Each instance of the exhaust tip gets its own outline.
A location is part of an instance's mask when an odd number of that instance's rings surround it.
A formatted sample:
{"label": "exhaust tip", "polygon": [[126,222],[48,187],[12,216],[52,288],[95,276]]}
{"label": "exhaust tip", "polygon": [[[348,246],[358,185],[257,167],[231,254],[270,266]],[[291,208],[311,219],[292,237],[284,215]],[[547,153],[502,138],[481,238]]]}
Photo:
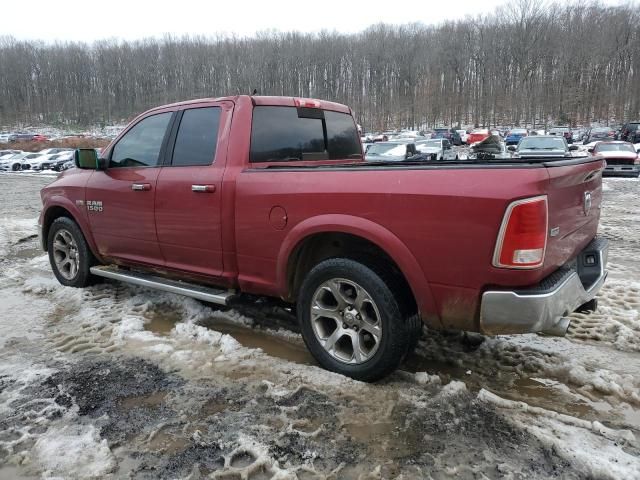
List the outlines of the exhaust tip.
{"label": "exhaust tip", "polygon": [[555,325],[548,329],[541,332],[539,332],[545,335],[561,337],[565,336],[570,324],[571,320],[567,317],[561,317],[559,321]]}

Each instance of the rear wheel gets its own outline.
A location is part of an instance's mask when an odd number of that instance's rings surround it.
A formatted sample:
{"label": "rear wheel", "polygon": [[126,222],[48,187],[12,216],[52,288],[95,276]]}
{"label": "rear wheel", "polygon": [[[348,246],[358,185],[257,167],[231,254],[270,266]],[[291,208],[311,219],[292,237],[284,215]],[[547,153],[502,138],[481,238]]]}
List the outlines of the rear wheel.
{"label": "rear wheel", "polygon": [[84,287],[96,282],[96,278],[90,273],[90,268],[97,263],[78,225],[71,218],[61,217],[54,220],[49,230],[47,241],[50,263],[55,276],[62,285],[74,287]]}
{"label": "rear wheel", "polygon": [[401,292],[396,292],[392,282],[385,282],[384,277],[375,270],[361,263],[346,258],[334,258],[322,262],[312,269],[304,280],[298,297],[297,312],[303,337],[308,348],[320,365],[329,370],[363,381],[372,381],[382,378],[396,369],[415,344],[415,340],[420,334],[421,322],[415,322],[416,317],[403,314],[404,309],[399,300],[402,296]]}
{"label": "rear wheel", "polygon": [[21,170],[21,165],[19,164],[13,164],[12,166],[12,170],[14,171],[18,171]]}

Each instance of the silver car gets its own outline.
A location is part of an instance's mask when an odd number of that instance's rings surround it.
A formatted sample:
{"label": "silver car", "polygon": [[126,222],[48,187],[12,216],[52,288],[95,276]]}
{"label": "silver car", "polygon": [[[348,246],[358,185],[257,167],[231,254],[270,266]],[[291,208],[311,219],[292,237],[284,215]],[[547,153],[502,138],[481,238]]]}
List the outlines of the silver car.
{"label": "silver car", "polygon": [[449,140],[445,138],[434,139],[420,140],[415,142],[415,146],[418,153],[425,155],[431,155],[433,160],[457,160],[458,156],[455,150],[454,151]]}

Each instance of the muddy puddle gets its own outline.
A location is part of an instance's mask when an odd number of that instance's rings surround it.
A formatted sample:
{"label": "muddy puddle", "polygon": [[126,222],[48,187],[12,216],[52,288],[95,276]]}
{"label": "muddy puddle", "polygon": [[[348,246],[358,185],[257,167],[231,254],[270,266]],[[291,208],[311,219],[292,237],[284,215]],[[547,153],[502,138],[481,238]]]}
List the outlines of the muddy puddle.
{"label": "muddy puddle", "polygon": [[[244,347],[253,349],[258,348],[268,355],[274,357],[305,365],[316,365],[315,361],[302,342],[298,344],[270,334],[258,329],[236,324],[221,318],[208,318],[199,322],[199,324],[217,332],[230,335]],[[146,317],[149,321],[145,325],[145,330],[164,336],[169,335],[174,326],[183,320],[180,314],[174,310],[170,309],[157,308],[147,313]]]}
{"label": "muddy puddle", "polygon": [[[410,373],[425,372],[431,375],[438,375],[443,385],[455,380],[465,383],[469,391],[476,393],[485,389],[507,399],[522,402],[548,410],[593,421],[602,421],[603,416],[608,416],[609,420],[602,423],[614,426],[618,424],[640,430],[640,411],[627,404],[621,404],[613,398],[593,390],[582,391],[555,379],[525,375],[522,371],[502,372],[498,375],[471,369],[466,364],[458,364],[454,361],[440,361],[415,353],[406,360],[401,369]],[[267,333],[259,327],[254,328],[231,322],[222,318],[212,318],[203,319],[199,324],[215,331],[233,336],[243,347],[261,350],[269,356],[286,360],[303,365],[317,365],[301,340],[300,343]],[[168,336],[177,323],[183,321],[180,313],[170,308],[155,308],[145,314],[149,322],[144,325],[146,330],[162,336]],[[363,429],[365,436],[375,435],[384,424],[352,425],[353,429]],[[462,357],[472,355],[472,351],[464,353],[477,347],[460,342],[458,355]],[[228,372],[228,377],[235,380],[241,380],[250,373],[241,370]],[[301,425],[302,430],[313,431],[317,426],[313,424]],[[224,410],[224,406],[212,405],[212,412]],[[611,403],[618,404],[616,410],[612,411]],[[452,341],[440,338],[439,341]]]}

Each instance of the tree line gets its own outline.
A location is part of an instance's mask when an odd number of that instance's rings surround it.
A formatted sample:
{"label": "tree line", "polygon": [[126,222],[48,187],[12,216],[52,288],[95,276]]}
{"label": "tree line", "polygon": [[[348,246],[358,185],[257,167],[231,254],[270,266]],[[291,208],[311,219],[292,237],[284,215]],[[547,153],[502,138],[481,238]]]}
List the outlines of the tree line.
{"label": "tree line", "polygon": [[0,37],[0,125],[45,123],[91,125],[123,121],[152,106],[192,98],[246,94],[256,89],[259,94],[323,98],[351,105],[359,122],[367,129],[379,130],[401,126],[475,124],[480,126],[538,124],[554,121],[574,124],[630,120],[640,118],[640,16],[634,4],[609,7],[596,3],[581,4],[547,3],[534,0],[517,0],[491,13],[433,25],[415,24],[396,26],[377,24],[357,34],[280,32],[262,32],[248,38],[231,36],[185,37],[167,36],[134,41],[102,40],[93,43],[21,41],[11,37]]}

